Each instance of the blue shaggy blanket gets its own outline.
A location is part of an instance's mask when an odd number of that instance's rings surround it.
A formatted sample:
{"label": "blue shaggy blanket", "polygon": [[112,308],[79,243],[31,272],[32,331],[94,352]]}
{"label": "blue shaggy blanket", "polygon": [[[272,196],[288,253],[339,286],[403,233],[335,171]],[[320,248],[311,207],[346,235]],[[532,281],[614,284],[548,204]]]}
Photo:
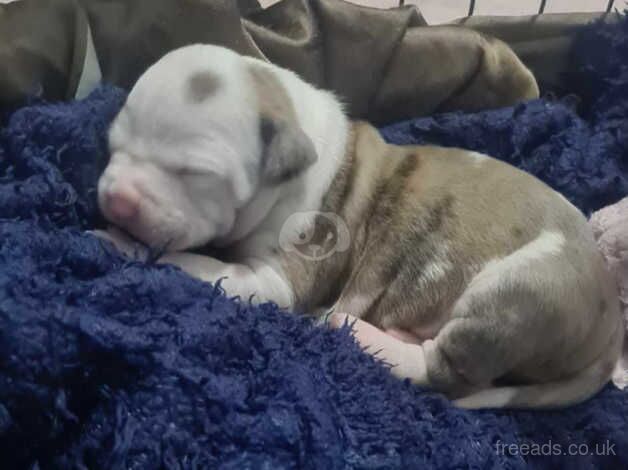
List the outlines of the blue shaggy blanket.
{"label": "blue shaggy blanket", "polygon": [[[3,468],[175,469],[378,468],[628,468],[628,394],[609,386],[587,403],[562,411],[465,411],[454,408],[439,394],[423,391],[392,378],[385,366],[363,353],[345,329],[337,331],[314,327],[308,320],[267,305],[255,307],[227,298],[221,288],[195,280],[174,268],[129,261],[84,231],[100,224],[94,186],[106,160],[105,130],[126,96],[122,90],[103,86],[84,101],[58,104],[32,103],[3,116],[0,134],[0,460]],[[628,195],[628,20],[614,26],[594,27],[582,31],[576,92],[587,99],[577,111],[572,101],[542,99],[506,109],[467,115],[457,113],[406,122],[382,130],[387,139],[401,143],[430,142],[482,150],[531,172],[562,192],[587,213]]]}

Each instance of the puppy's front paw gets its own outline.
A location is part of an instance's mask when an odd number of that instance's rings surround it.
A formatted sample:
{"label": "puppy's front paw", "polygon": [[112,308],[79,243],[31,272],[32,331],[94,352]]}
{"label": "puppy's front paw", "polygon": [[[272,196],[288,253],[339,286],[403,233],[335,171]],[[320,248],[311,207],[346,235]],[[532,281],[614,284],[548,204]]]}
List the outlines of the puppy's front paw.
{"label": "puppy's front paw", "polygon": [[112,244],[120,252],[126,256],[131,258],[144,260],[148,258],[148,249],[143,245],[132,238],[120,230],[114,227],[111,227],[106,230],[98,230],[87,232],[93,235]]}
{"label": "puppy's front paw", "polygon": [[179,252],[171,252],[163,255],[157,260],[158,264],[170,264],[175,266],[192,276],[207,282],[214,282],[221,277],[221,270],[224,263],[209,257],[189,253]]}

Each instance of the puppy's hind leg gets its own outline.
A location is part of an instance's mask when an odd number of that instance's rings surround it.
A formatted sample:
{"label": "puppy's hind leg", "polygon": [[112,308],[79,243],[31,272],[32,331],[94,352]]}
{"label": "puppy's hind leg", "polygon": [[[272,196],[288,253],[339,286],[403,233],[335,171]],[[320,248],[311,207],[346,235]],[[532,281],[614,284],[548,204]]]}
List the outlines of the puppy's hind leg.
{"label": "puppy's hind leg", "polygon": [[462,374],[457,372],[455,368],[447,359],[435,340],[428,339],[420,343],[413,341],[405,341],[398,336],[379,329],[373,325],[353,316],[335,312],[329,319],[330,327],[339,328],[346,324],[350,325],[352,334],[365,351],[391,367],[390,372],[399,379],[408,379],[416,385],[448,392],[452,395],[461,396],[477,389],[478,385],[472,386]]}
{"label": "puppy's hind leg", "polygon": [[556,293],[564,290],[564,279],[555,273],[555,263],[549,259],[526,260],[517,253],[509,257],[489,264],[477,275],[454,305],[450,319],[437,334],[434,340],[423,343],[429,386],[456,398],[492,386],[493,381],[511,372],[519,366],[530,362],[535,357],[549,359],[555,344],[559,342],[563,320]]}
{"label": "puppy's hind leg", "polygon": [[[452,398],[465,397],[480,390],[492,388],[495,380],[513,372],[522,373],[531,381],[553,380],[577,371],[587,364],[588,352],[576,347],[584,338],[576,338],[579,332],[588,331],[587,314],[597,301],[595,294],[581,287],[581,272],[564,257],[562,252],[563,240],[560,236],[543,233],[535,240],[503,259],[488,263],[482,271],[476,275],[453,306],[450,319],[435,336],[419,345],[405,343],[372,326],[359,321],[354,324],[354,335],[362,346],[393,366],[391,371],[394,375],[445,393]],[[483,403],[482,407],[513,406],[511,389],[503,389],[504,393],[493,396],[492,402]]]}
{"label": "puppy's hind leg", "polygon": [[[423,345],[429,385],[456,398],[463,397],[455,403],[466,408],[490,408],[513,407],[519,408],[564,406],[582,401],[598,391],[608,379],[621,344],[613,335],[619,322],[613,302],[600,286],[600,280],[589,271],[582,271],[575,246],[566,246],[561,234],[544,232],[536,239],[505,258],[489,263],[472,281],[454,306],[451,319],[440,331],[432,343]],[[497,388],[493,382],[503,377],[518,378],[518,384]]]}

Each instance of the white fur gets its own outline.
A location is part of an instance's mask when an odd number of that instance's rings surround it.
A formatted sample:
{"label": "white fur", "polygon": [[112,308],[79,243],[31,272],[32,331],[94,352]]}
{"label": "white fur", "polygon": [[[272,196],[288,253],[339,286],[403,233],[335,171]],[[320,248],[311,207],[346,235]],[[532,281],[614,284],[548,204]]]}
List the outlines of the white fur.
{"label": "white fur", "polygon": [[509,257],[503,260],[508,263],[514,263],[518,264],[537,260],[547,256],[556,255],[560,253],[565,242],[565,238],[563,234],[559,232],[551,232],[543,229],[539,236],[518,250]]}
{"label": "white fur", "polygon": [[493,408],[503,408],[512,403],[518,392],[516,388],[512,387],[510,388],[504,387],[502,388],[493,388],[480,391],[467,397],[462,398],[455,401],[457,407],[471,409],[476,409],[489,406]]}
{"label": "white fur", "polygon": [[440,261],[438,262],[431,262],[426,265],[417,282],[425,284],[426,286],[436,282],[446,277],[453,266],[450,262],[446,261]]}
{"label": "white fur", "polygon": [[468,154],[467,155],[474,160],[474,165],[479,166],[490,159],[488,156],[478,152],[470,151],[466,153]]}
{"label": "white fur", "polygon": [[[138,81],[110,131],[111,162],[99,182],[99,202],[105,214],[146,244],[177,251],[212,242],[216,245],[227,245],[246,268],[234,270],[230,266],[197,257],[169,255],[164,261],[173,262],[192,274],[207,280],[215,280],[227,276],[230,280],[223,282],[230,292],[246,297],[256,295],[258,299],[282,301],[285,307],[291,307],[292,293],[274,255],[279,243],[279,231],[284,221],[294,212],[312,213],[318,209],[344,157],[349,125],[340,104],[331,93],[316,89],[291,72],[252,58],[243,57],[225,48],[207,45],[195,45],[172,51],[151,67]],[[258,101],[249,70],[250,65],[267,68],[279,81],[292,101],[297,114],[298,124],[314,145],[318,160],[301,175],[287,183],[276,186],[259,188],[258,171],[262,150]],[[108,205],[108,195],[122,187],[131,188],[142,195],[138,216],[128,221],[116,220]],[[191,75],[206,71],[218,78],[219,85],[214,93],[201,103],[191,103],[184,98]]]}
{"label": "white fur", "polygon": [[417,282],[426,286],[426,287],[435,282],[446,277],[453,266],[448,256],[450,248],[449,248],[448,243],[443,241],[436,249],[435,260],[427,264],[417,280]]}
{"label": "white fur", "polygon": [[484,268],[474,278],[470,283],[470,287],[478,288],[477,283],[486,283],[501,282],[503,275],[534,261],[560,254],[565,242],[565,236],[558,232],[552,232],[544,230],[539,235],[539,236],[511,254],[502,259],[494,260],[486,264]]}

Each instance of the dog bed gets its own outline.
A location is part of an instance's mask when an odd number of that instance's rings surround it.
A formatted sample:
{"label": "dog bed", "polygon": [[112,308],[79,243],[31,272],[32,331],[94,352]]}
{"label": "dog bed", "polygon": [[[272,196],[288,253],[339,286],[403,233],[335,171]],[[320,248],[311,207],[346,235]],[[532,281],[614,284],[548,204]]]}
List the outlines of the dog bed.
{"label": "dog bed", "polygon": [[[362,352],[346,328],[336,331],[315,326],[304,317],[280,310],[270,304],[254,307],[226,296],[219,286],[198,282],[173,267],[130,261],[85,231],[100,225],[94,187],[107,158],[105,130],[126,96],[122,90],[104,85],[83,101],[54,104],[32,102],[1,117],[0,148],[0,458],[3,468],[173,468],[275,469],[280,468],[628,468],[628,394],[609,385],[592,400],[569,409],[553,411],[467,411],[454,408],[444,397],[393,379],[384,365]],[[539,176],[588,214],[628,194],[628,20],[614,25],[589,27],[579,35],[579,75],[571,80],[584,101],[541,99],[510,108],[468,115],[456,113],[401,123],[381,130],[388,140],[400,143],[428,142],[485,151]]]}

